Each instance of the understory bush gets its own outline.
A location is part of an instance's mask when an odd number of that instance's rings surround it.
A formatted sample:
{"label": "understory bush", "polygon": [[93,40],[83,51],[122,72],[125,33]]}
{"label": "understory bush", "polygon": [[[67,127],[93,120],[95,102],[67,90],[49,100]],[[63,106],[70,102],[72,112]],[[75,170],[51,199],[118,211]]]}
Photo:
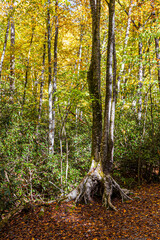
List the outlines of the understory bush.
{"label": "understory bush", "polygon": [[1,135],[0,142],[0,215],[1,215],[12,207],[16,206],[22,201],[31,201],[44,200],[46,201],[55,199],[59,194],[63,194],[70,190],[83,178],[89,167],[90,161],[90,138],[87,130],[85,129],[86,134],[83,134],[82,129],[74,128],[74,124],[72,122],[72,133],[67,138],[68,139],[69,151],[67,154],[65,144],[66,139],[62,139],[62,143],[63,153],[61,153],[59,145],[59,131],[56,132],[55,143],[55,153],[52,157],[48,153],[48,124],[42,124],[37,133],[36,125],[34,120],[30,121],[26,120],[19,115],[18,112],[14,111],[14,115],[8,110],[0,117],[1,126],[0,133]]}

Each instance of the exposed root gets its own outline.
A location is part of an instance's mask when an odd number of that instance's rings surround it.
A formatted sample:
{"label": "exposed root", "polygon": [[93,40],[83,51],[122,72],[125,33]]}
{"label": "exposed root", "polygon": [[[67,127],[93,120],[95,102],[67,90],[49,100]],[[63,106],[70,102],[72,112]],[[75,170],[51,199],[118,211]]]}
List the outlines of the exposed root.
{"label": "exposed root", "polygon": [[122,200],[123,203],[124,199],[127,200],[134,200],[127,195],[131,192],[130,191],[126,189],[122,189],[116,181],[112,178],[111,177],[113,185],[115,189],[117,189],[120,193]]}
{"label": "exposed root", "polygon": [[111,198],[112,194],[115,190],[120,193],[122,200],[123,203],[124,199],[133,200],[127,195],[131,192],[130,191],[126,189],[122,189],[119,185],[109,174],[104,176],[104,175],[99,167],[97,165],[96,169],[94,169],[87,174],[83,179],[81,183],[71,192],[64,198],[59,201],[59,203],[62,201],[66,201],[75,200],[76,204],[82,202],[83,200],[86,204],[87,203],[92,201],[93,194],[94,196],[100,189],[100,185],[104,191],[100,194],[102,195],[102,200],[103,204],[106,208],[110,208],[116,211],[117,211],[116,207],[112,205]]}
{"label": "exposed root", "polygon": [[104,178],[104,190],[102,199],[103,205],[103,206],[108,207],[116,211],[118,210],[113,206],[113,205],[111,201],[111,198],[113,190],[112,182],[110,177],[109,175],[105,177]]}
{"label": "exposed root", "polygon": [[92,169],[92,172],[91,169],[87,175],[86,175],[78,186],[65,197],[59,200],[59,202],[66,201],[75,200],[76,204],[77,203],[84,201],[87,205],[87,203],[92,201],[92,195],[94,195],[98,190],[98,188],[97,187],[102,180],[102,176],[99,173],[99,168],[97,167],[96,169]]}

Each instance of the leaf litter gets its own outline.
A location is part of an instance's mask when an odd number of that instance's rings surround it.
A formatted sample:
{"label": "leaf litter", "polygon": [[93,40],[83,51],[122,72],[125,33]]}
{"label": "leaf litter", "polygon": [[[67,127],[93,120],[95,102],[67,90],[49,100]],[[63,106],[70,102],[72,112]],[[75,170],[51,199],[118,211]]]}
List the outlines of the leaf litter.
{"label": "leaf litter", "polygon": [[[85,239],[100,240],[98,239],[121,240],[156,240],[160,239],[160,184],[151,184],[149,185],[144,185],[139,189],[134,189],[134,200],[122,203],[120,199],[116,198],[113,199],[113,203],[117,207],[118,211],[106,210],[102,205],[101,200],[97,199],[93,202],[86,205],[82,203],[75,207],[74,202],[62,203],[59,207],[56,202],[46,206],[34,205],[34,210],[30,210],[29,212],[22,211],[13,217],[4,228],[0,230],[0,240],[40,240],[44,239],[49,240],[61,240],[65,239],[68,240],[72,239],[81,240]],[[43,214],[40,213],[43,207]]]}

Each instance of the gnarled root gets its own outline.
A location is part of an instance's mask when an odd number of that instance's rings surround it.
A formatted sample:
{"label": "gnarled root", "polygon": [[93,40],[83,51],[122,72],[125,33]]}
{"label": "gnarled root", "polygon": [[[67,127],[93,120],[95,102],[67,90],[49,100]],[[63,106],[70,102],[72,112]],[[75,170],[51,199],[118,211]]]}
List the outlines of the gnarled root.
{"label": "gnarled root", "polygon": [[122,203],[124,199],[132,200],[127,194],[131,193],[130,192],[130,191],[126,189],[122,189],[116,181],[109,175],[108,175],[106,176],[105,176],[103,180],[104,182],[104,190],[102,200],[104,206],[107,207],[108,207],[116,211],[117,211],[116,207],[114,206],[113,205],[111,201],[111,197],[114,190],[118,191],[120,194],[122,199]]}
{"label": "gnarled root", "polygon": [[105,176],[103,180],[104,182],[104,190],[102,199],[103,205],[103,206],[108,207],[116,211],[117,210],[113,205],[111,202],[111,198],[113,190],[112,180],[110,176],[111,175],[106,175],[108,176]]}
{"label": "gnarled root", "polygon": [[76,188],[64,198],[59,201],[68,201],[73,200],[77,203],[84,201],[86,203],[87,203],[92,201],[93,194],[94,196],[99,191],[101,186],[103,191],[101,192],[103,205],[116,211],[116,207],[112,205],[111,199],[112,193],[115,191],[120,193],[123,202],[124,200],[125,199],[132,200],[129,196],[128,197],[129,191],[125,189],[122,189],[119,185],[109,174],[107,175],[102,174],[102,173],[98,167],[94,169],[87,174],[77,188]]}
{"label": "gnarled root", "polygon": [[66,201],[75,200],[76,204],[77,203],[84,201],[86,203],[91,202],[92,200],[92,196],[99,190],[98,187],[102,180],[102,176],[99,173],[99,172],[98,168],[91,170],[87,175],[86,175],[78,186],[65,197],[62,201]]}

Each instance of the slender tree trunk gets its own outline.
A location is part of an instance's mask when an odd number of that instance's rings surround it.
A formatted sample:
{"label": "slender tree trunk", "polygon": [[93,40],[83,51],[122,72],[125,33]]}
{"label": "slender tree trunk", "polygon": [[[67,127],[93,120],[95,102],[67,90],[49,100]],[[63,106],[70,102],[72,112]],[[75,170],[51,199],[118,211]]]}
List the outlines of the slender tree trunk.
{"label": "slender tree trunk", "polygon": [[138,99],[139,97],[138,104],[138,117],[139,125],[142,117],[142,94],[143,78],[143,70],[142,55],[142,45],[143,47],[141,40],[139,43],[139,76],[138,91]]}
{"label": "slender tree trunk", "polygon": [[50,16],[50,0],[48,0],[47,22],[48,41],[48,66],[49,78],[48,83],[49,101],[49,152],[50,154],[54,154],[54,148],[55,130],[55,104],[56,98],[55,93],[56,95],[57,81],[57,56],[58,38],[58,12],[57,14],[58,6],[58,0],[56,0],[55,5],[55,14],[56,12],[55,19],[55,30],[54,49],[54,55],[53,74],[53,82],[52,79],[51,58],[51,35]]}
{"label": "slender tree trunk", "polygon": [[53,118],[52,114],[53,106],[53,86],[52,82],[51,61],[51,34],[50,17],[50,12],[51,4],[50,0],[48,0],[47,20],[47,25],[48,43],[48,85],[49,103],[49,154],[53,154],[54,152],[54,147],[53,130],[54,132],[53,123]]}
{"label": "slender tree trunk", "polygon": [[[114,37],[115,17],[115,1],[111,0],[109,4],[109,22],[108,39],[107,60],[106,82],[106,91],[105,108],[104,121],[104,125],[102,143],[101,157],[102,163],[103,171],[106,175],[109,174],[112,168],[113,162],[113,156],[111,153],[113,146],[113,144],[111,136],[111,128],[112,104],[113,84],[113,62],[114,42]],[[114,105],[113,103],[113,107],[114,109]]]}
{"label": "slender tree trunk", "polygon": [[68,142],[67,135],[66,138],[66,185],[68,180],[68,175],[69,163],[68,159],[69,153]]}
{"label": "slender tree trunk", "polygon": [[83,26],[81,23],[80,30],[80,41],[79,39],[80,42],[78,54],[78,73],[77,71],[78,78],[79,78],[81,67],[81,63],[82,51],[82,47],[83,33]]}
{"label": "slender tree trunk", "polygon": [[[126,49],[128,42],[130,29],[131,21],[131,14],[133,5],[133,1],[131,0],[129,9],[128,13],[128,17],[127,26],[125,37],[123,51],[123,55],[121,67],[118,79],[117,88],[117,98],[118,96],[120,91],[120,87],[121,79],[123,76],[125,64],[126,56]],[[125,78],[124,76],[123,82],[125,85]]]}
{"label": "slender tree trunk", "polygon": [[40,93],[39,102],[38,115],[38,119],[37,132],[38,134],[38,129],[40,124],[41,116],[42,106],[43,94],[44,78],[45,65],[46,49],[46,32],[45,34],[45,38],[43,46],[43,53],[42,68],[41,78],[40,87]]}
{"label": "slender tree trunk", "polygon": [[60,153],[61,159],[60,164],[61,162],[60,166],[61,164],[61,189],[63,189],[63,153],[62,140],[62,132],[60,132],[60,137],[59,135],[60,141]]}
{"label": "slender tree trunk", "polygon": [[110,136],[111,148],[109,152],[109,158],[112,159],[112,163],[113,162],[114,146],[114,135],[115,119],[115,114],[116,98],[117,93],[116,88],[116,83],[117,67],[116,51],[115,46],[115,36],[114,34],[113,50],[113,92],[111,114],[111,121],[110,128],[111,128],[110,132]]}
{"label": "slender tree trunk", "polygon": [[155,38],[155,44],[156,56],[157,64],[158,74],[158,78],[159,92],[160,90],[160,55],[159,42],[159,38]]}
{"label": "slender tree trunk", "polygon": [[55,31],[54,48],[54,57],[53,74],[53,96],[52,111],[52,115],[53,127],[52,132],[53,148],[53,154],[54,152],[54,148],[55,132],[55,105],[56,99],[57,83],[57,59],[58,43],[58,0],[56,0],[55,5]]}
{"label": "slender tree trunk", "polygon": [[[3,49],[1,57],[0,66],[0,90],[1,92],[2,87],[1,89],[1,82],[2,70],[4,59],[6,49],[7,45],[8,36],[9,32],[10,21],[10,17],[9,16],[6,30],[5,36]],[[1,94],[3,93],[0,92],[0,97],[1,99]]]}
{"label": "slender tree trunk", "polygon": [[34,33],[34,29],[32,29],[32,33],[31,37],[29,50],[28,55],[27,61],[26,64],[25,80],[24,89],[23,98],[22,102],[22,106],[21,115],[23,115],[23,109],[26,99],[26,93],[28,81],[29,68],[29,64],[30,56],[31,48],[33,40]]}
{"label": "slender tree trunk", "polygon": [[[142,94],[143,78],[143,71],[142,54],[142,47],[143,47],[141,39],[140,38],[139,45],[139,74],[138,91],[138,120],[139,126],[141,125],[142,115]],[[139,147],[138,154],[138,183],[140,186],[142,179],[142,166],[141,151],[141,147],[142,143],[141,136],[140,137]]]}
{"label": "slender tree trunk", "polygon": [[[15,31],[14,18],[12,13],[11,20],[11,38],[10,36],[11,40],[10,53],[10,75],[9,77],[10,81],[11,97],[11,98],[13,102],[13,97],[15,85],[15,78],[14,80],[15,76],[15,52],[14,54],[15,50]],[[13,12],[13,8],[12,6],[12,10]]]}

